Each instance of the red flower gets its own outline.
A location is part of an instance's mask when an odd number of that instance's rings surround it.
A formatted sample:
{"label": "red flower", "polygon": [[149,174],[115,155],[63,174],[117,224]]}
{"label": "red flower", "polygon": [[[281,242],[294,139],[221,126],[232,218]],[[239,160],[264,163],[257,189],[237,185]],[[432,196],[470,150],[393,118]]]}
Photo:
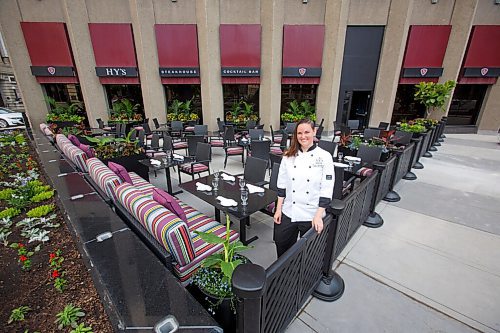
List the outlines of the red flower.
{"label": "red flower", "polygon": [[25,256],[23,255],[21,255],[19,259],[20,259],[21,262],[23,262],[29,259]]}
{"label": "red flower", "polygon": [[56,256],[56,254],[54,253],[50,253],[49,258],[50,256],[50,260],[48,261],[52,261]]}
{"label": "red flower", "polygon": [[55,269],[52,273],[52,277],[55,278],[59,277],[60,275],[58,271],[56,270]]}
{"label": "red flower", "polygon": [[19,248],[23,248],[24,246],[24,244],[20,243],[18,243]]}

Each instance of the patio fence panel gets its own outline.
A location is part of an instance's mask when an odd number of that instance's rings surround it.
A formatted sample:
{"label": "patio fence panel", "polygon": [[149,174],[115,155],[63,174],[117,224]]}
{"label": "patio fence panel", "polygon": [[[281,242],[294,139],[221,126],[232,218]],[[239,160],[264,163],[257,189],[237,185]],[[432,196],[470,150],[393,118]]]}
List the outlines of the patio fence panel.
{"label": "patio fence panel", "polygon": [[378,189],[376,203],[377,204],[384,198],[389,191],[391,187],[391,183],[393,178],[393,174],[395,170],[396,166],[397,158],[393,154],[385,163],[385,168],[381,171],[380,182]]}
{"label": "patio fence panel", "polygon": [[414,143],[409,143],[411,144],[407,145],[398,158],[398,164],[394,179],[394,185],[398,183],[406,174],[410,168],[410,164],[412,160],[413,151],[416,147]]}

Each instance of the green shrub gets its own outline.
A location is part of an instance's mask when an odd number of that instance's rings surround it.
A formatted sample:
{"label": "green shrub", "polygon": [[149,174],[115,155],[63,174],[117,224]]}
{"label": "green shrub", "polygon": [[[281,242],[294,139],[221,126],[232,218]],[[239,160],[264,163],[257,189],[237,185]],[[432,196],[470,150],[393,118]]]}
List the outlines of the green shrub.
{"label": "green shrub", "polygon": [[4,210],[0,212],[0,219],[12,217],[14,217],[20,214],[21,213],[20,209],[11,207],[11,208],[4,209]]}
{"label": "green shrub", "polygon": [[44,205],[34,208],[27,212],[27,216],[33,218],[37,218],[45,216],[52,212],[55,208],[56,207],[52,204],[47,204],[49,205]]}
{"label": "green shrub", "polygon": [[37,194],[31,198],[31,201],[37,203],[52,198],[54,195],[54,190],[50,190],[52,191],[48,191],[42,192]]}
{"label": "green shrub", "polygon": [[20,307],[13,309],[9,318],[8,323],[9,324],[15,321],[24,321],[25,317],[25,316],[31,309],[27,306],[20,306]]}
{"label": "green shrub", "polygon": [[76,328],[78,324],[77,323],[78,318],[82,317],[86,314],[85,313],[81,311],[81,308],[73,306],[72,304],[67,304],[69,305],[66,305],[63,311],[57,314],[56,315],[57,319],[56,319],[55,323],[57,323],[59,329],[63,329],[65,327],[70,326],[74,328]]}
{"label": "green shrub", "polygon": [[10,188],[6,188],[0,191],[0,200],[5,200],[9,199],[14,191],[14,190]]}

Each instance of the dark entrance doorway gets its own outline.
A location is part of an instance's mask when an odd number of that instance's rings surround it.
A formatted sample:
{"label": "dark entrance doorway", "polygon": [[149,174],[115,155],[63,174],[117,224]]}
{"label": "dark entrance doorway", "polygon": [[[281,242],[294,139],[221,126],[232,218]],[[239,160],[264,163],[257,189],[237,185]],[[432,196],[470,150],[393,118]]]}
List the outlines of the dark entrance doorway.
{"label": "dark entrance doorway", "polygon": [[343,123],[347,123],[348,120],[359,120],[359,127],[362,128],[367,127],[370,115],[371,103],[372,91],[355,90],[353,91],[345,91],[344,97],[343,110],[343,114],[345,118],[341,119]]}
{"label": "dark entrance doorway", "polygon": [[452,99],[448,115],[448,125],[460,125],[465,126],[472,125],[476,125],[481,108],[488,86],[489,85],[478,85],[474,84],[470,85],[460,84],[456,86]]}

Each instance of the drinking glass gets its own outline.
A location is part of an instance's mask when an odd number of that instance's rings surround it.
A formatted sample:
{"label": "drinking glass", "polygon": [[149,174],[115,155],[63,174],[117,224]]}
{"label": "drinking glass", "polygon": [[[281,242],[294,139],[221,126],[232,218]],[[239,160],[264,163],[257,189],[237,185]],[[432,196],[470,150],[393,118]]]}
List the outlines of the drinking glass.
{"label": "drinking glass", "polygon": [[167,162],[170,162],[172,158],[172,152],[171,150],[167,150],[166,153]]}
{"label": "drinking glass", "polygon": [[338,152],[337,157],[338,161],[341,162],[343,161],[343,158],[344,156],[342,152]]}
{"label": "drinking glass", "polygon": [[214,174],[214,179],[219,180],[220,175],[220,171],[216,171],[212,174]]}
{"label": "drinking glass", "polygon": [[217,191],[219,183],[219,179],[213,178],[212,181],[212,186],[214,191]]}
{"label": "drinking glass", "polygon": [[241,193],[241,200],[242,206],[246,206],[248,203],[248,191],[246,190],[242,190]]}
{"label": "drinking glass", "polygon": [[246,184],[246,182],[244,178],[242,176],[240,179],[239,177],[239,182],[240,190],[243,190],[245,188]]}

